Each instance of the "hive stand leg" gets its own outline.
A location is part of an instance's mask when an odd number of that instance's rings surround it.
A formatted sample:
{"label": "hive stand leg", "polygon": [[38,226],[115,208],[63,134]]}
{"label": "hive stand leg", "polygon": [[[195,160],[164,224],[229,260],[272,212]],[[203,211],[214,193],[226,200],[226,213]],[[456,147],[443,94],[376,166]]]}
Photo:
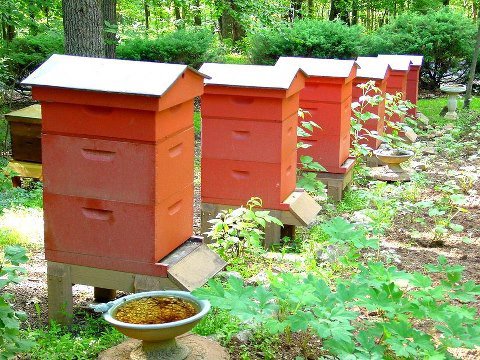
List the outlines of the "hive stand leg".
{"label": "hive stand leg", "polygon": [[19,176],[14,176],[11,178],[12,184],[12,186],[16,188],[19,187],[21,187],[22,183],[22,178]]}
{"label": "hive stand leg", "polygon": [[327,186],[327,194],[332,200],[336,202],[340,202],[342,200],[343,194],[343,186],[342,184],[334,183],[330,182]]}
{"label": "hive stand leg", "polygon": [[268,223],[265,228],[264,233],[265,231],[264,238],[264,246],[266,249],[271,248],[274,244],[279,244],[281,240],[285,237],[289,237],[289,238],[293,239],[295,235],[295,226],[286,224],[283,225],[283,227],[273,223]]}
{"label": "hive stand leg", "polygon": [[116,298],[116,290],[112,289],[108,289],[99,287],[94,287],[94,300],[97,302],[108,302]]}
{"label": "hive stand leg", "polygon": [[64,264],[51,262],[47,262],[47,275],[48,297],[48,319],[67,326],[72,322],[73,312],[72,279],[71,281],[70,267]]}

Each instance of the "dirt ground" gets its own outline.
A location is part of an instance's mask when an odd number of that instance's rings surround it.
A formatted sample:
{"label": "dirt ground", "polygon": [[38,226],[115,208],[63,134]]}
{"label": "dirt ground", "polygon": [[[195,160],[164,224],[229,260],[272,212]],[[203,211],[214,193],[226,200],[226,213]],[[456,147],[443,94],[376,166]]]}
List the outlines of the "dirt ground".
{"label": "dirt ground", "polygon": [[[480,178],[480,154],[462,155],[452,162],[439,153],[433,153],[423,158],[417,154],[417,161],[422,161],[426,166],[425,172],[432,185],[444,183],[449,178],[451,171],[463,172],[467,171],[472,174],[477,176],[470,189],[465,194],[468,202],[464,207],[467,211],[456,215],[455,222],[464,226],[463,232],[459,234],[450,234],[440,243],[433,244],[429,240],[421,241],[411,236],[411,230],[420,226],[402,213],[397,216],[395,225],[388,232],[382,242],[383,247],[395,250],[399,257],[399,268],[410,271],[422,271],[425,263],[435,263],[438,255],[445,255],[451,263],[459,264],[465,267],[464,280],[474,280],[480,283]],[[30,260],[27,265],[28,275],[26,280],[11,289],[16,297],[16,309],[25,311],[28,315],[26,326],[36,328],[47,324],[47,303],[46,264],[42,247],[43,237],[41,210],[25,216],[32,217],[35,224],[35,234],[30,234],[34,242],[39,243],[30,253]],[[75,310],[85,308],[93,299],[93,289],[83,285],[75,285],[73,289]],[[278,354],[278,359],[292,359],[303,354],[301,347],[294,341],[292,345],[284,345]],[[199,171],[195,173],[195,209],[194,232],[198,235],[200,222],[199,202],[200,192]],[[480,351],[460,351],[455,354],[463,359],[480,359]],[[318,341],[313,338],[308,340],[312,346],[310,350],[312,359],[321,354],[321,348]],[[417,148],[432,147],[433,139],[423,141]],[[240,359],[240,352],[235,351],[232,355],[232,359]],[[252,359],[261,359],[263,354],[252,354]],[[196,145],[198,157],[200,142],[197,138]],[[468,243],[461,240],[462,237],[469,237]],[[426,192],[421,196],[427,198],[430,194]]]}

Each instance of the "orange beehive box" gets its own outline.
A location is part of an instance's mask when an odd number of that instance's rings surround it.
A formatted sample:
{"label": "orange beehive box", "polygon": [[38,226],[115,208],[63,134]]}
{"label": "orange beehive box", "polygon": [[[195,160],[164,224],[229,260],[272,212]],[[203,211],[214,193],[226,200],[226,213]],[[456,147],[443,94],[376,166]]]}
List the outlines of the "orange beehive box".
{"label": "orange beehive box", "polygon": [[[390,75],[391,68],[388,64],[373,57],[358,57],[356,61],[360,67],[357,71],[357,76],[353,81],[352,98],[352,102],[359,102],[360,98],[363,94],[363,90],[358,85],[365,83],[369,81],[374,81],[376,87],[380,89],[383,100],[376,106],[366,105],[363,111],[371,113],[378,116],[378,119],[369,119],[363,124],[363,128],[371,132],[375,131],[381,136],[384,132],[385,100],[384,95],[386,91],[387,82]],[[361,131],[359,135],[363,137],[358,143],[366,145],[374,150],[378,149],[381,141],[370,136],[365,131]],[[370,93],[371,97],[376,94]]]}
{"label": "orange beehive box", "polygon": [[[401,59],[407,59],[411,60],[410,69],[407,76],[406,99],[410,101],[412,104],[417,105],[418,99],[418,93],[420,72],[423,61],[423,56],[419,55],[379,55],[380,58],[387,59],[394,57]],[[409,116],[415,117],[417,112],[417,108],[412,108],[408,110]]]}
{"label": "orange beehive box", "polygon": [[353,60],[344,60],[322,59],[287,57],[281,57],[276,64],[277,68],[300,67],[309,76],[306,81],[305,87],[300,93],[300,108],[311,113],[304,119],[313,121],[319,125],[321,129],[315,129],[312,136],[299,138],[303,142],[314,146],[304,149],[299,149],[298,156],[307,155],[311,156],[331,173],[345,173],[350,169],[344,165],[349,156],[350,140],[350,122],[351,112],[352,82],[356,75],[357,66]]}
{"label": "orange beehive box", "polygon": [[155,264],[191,237],[193,222],[193,98],[203,93],[203,75],[183,65],[164,64],[54,55],[23,82],[32,86],[32,96],[41,102],[43,122],[42,135],[42,149],[44,183],[45,247],[47,260],[91,267],[144,274],[166,276],[165,270]]}
{"label": "orange beehive box", "polygon": [[[378,59],[385,62],[390,66],[391,70],[389,78],[387,79],[387,83],[386,92],[392,95],[399,93],[403,94],[402,95],[402,99],[405,100],[407,99],[407,80],[409,72],[411,68],[412,63],[410,59],[405,57],[392,57],[394,56],[386,57],[379,54]],[[392,121],[397,122],[404,120],[398,114],[394,114],[391,119]]]}
{"label": "orange beehive box", "polygon": [[212,78],[205,81],[205,93],[202,97],[202,202],[207,203],[229,205],[244,205],[253,195],[262,198],[264,208],[285,210],[289,207],[282,202],[295,190],[296,176],[296,133],[299,92],[304,87],[305,75],[297,68],[282,72],[270,66],[210,64],[204,64],[199,70]]}

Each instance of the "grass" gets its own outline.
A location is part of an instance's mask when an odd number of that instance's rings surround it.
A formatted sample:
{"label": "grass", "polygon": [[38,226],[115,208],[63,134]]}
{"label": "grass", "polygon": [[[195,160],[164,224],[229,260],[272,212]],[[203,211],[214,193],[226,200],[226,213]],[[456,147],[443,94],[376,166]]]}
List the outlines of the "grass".
{"label": "grass", "polygon": [[7,246],[19,245],[23,246],[27,246],[29,243],[28,239],[18,231],[13,229],[0,228],[0,249],[2,249],[6,247]]}
{"label": "grass", "polygon": [[115,345],[124,340],[124,336],[103,320],[88,314],[85,314],[81,321],[69,327],[61,326],[53,322],[47,327],[39,329],[33,329],[25,331],[25,334],[28,339],[35,341],[36,345],[27,354],[19,356],[18,359],[22,359],[77,360],[81,360],[94,359],[102,351]]}
{"label": "grass", "polygon": [[195,111],[194,114],[194,132],[197,138],[201,133],[201,114],[199,111]]}
{"label": "grass", "polygon": [[[440,113],[447,104],[447,97],[445,96],[431,99],[419,99],[417,104],[419,111],[429,118],[431,125],[442,126],[452,122],[452,120],[445,119]],[[473,97],[470,104],[470,109],[473,110],[480,111],[480,97]],[[460,114],[463,112],[463,98],[459,98],[457,110]]]}

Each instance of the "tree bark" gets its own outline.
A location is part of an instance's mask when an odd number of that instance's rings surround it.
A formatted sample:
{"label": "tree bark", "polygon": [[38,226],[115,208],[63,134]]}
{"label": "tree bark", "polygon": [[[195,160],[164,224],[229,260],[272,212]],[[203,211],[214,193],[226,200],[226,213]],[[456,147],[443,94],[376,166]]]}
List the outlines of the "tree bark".
{"label": "tree bark", "polygon": [[479,55],[480,49],[480,22],[478,22],[478,26],[477,37],[474,51],[468,79],[467,83],[467,87],[464,99],[464,107],[465,109],[469,109],[472,92],[474,77],[475,78],[476,67]]}
{"label": "tree bark", "polygon": [[116,10],[117,0],[102,0],[102,13],[104,29],[105,55],[106,58],[116,58],[116,33],[117,17]]}
{"label": "tree bark", "polygon": [[145,26],[146,30],[149,30],[149,23],[150,11],[149,6],[147,2],[147,0],[144,0],[144,10],[145,22]]}
{"label": "tree bark", "polygon": [[301,10],[302,8],[302,4],[303,0],[291,0],[290,2],[289,17],[290,21],[292,21],[296,19],[302,19],[303,15]]}
{"label": "tree bark", "polygon": [[201,26],[202,22],[201,15],[200,0],[194,0],[194,4],[195,8],[194,13],[194,25],[199,26]]}
{"label": "tree bark", "polygon": [[65,54],[94,57],[105,57],[105,47],[102,17],[101,0],[63,0],[62,3],[64,32],[65,38]]}

